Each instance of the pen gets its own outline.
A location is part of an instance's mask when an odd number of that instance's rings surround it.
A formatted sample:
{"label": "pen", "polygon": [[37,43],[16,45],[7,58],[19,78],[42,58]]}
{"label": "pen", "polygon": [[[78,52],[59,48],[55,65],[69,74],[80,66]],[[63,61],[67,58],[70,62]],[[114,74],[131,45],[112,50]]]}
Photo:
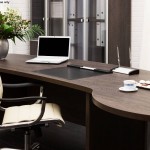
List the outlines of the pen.
{"label": "pen", "polygon": [[85,69],[94,71],[96,68],[89,67],[83,66],[79,68],[84,69]]}

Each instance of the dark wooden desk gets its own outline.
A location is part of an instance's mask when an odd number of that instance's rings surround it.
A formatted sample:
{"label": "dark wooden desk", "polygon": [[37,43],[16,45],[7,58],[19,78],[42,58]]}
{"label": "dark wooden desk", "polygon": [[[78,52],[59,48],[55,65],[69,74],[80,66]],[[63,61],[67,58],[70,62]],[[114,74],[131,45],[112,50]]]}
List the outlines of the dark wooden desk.
{"label": "dark wooden desk", "polygon": [[[66,120],[70,120],[76,123],[82,124],[86,126],[86,150],[100,150],[98,149],[107,150],[149,150],[149,131],[150,109],[150,91],[142,89],[139,89],[138,92],[127,93],[121,92],[117,89],[123,85],[123,80],[128,79],[133,79],[137,81],[142,79],[146,80],[150,80],[150,72],[144,71],[141,70],[139,75],[134,75],[130,76],[116,73],[90,77],[72,80],[69,80],[53,76],[41,74],[35,71],[43,69],[50,69],[54,68],[65,67],[71,60],[67,62],[60,65],[44,64],[27,64],[24,62],[32,56],[18,55],[13,54],[9,55],[5,61],[0,61],[0,71],[2,75],[2,80],[13,80],[9,77],[13,77],[16,81],[20,79],[21,80],[39,82],[45,85],[47,90],[45,91],[45,95],[55,100],[69,111],[71,115],[68,114],[68,112],[63,111]],[[76,63],[85,64],[90,64],[90,62],[86,62],[77,60]],[[107,65],[101,63],[102,67],[107,67]],[[95,61],[95,67],[97,64]],[[66,97],[63,95],[68,95]],[[65,105],[63,104],[65,101]]]}

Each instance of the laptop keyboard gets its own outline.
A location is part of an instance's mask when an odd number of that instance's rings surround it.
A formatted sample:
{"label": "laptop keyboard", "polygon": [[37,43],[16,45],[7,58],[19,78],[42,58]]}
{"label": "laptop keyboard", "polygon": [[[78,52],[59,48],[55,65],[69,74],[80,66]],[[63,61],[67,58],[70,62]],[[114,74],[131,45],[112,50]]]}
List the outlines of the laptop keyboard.
{"label": "laptop keyboard", "polygon": [[63,57],[53,57],[45,58],[38,57],[34,58],[30,60],[26,61],[27,62],[35,63],[33,62],[37,63],[35,62],[39,63],[37,62],[42,63],[57,63],[62,62],[67,60],[69,58]]}
{"label": "laptop keyboard", "polygon": [[67,58],[62,57],[54,57],[46,58],[42,59],[44,58],[37,58],[39,57],[35,58],[35,60],[40,60],[38,61],[43,60],[47,61],[56,60],[63,60]]}

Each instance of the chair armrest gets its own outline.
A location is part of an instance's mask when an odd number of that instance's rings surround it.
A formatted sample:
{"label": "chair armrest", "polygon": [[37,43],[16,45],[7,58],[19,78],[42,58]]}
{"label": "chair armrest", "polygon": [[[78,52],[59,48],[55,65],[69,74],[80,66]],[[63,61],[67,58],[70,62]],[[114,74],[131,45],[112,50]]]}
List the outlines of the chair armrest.
{"label": "chair armrest", "polygon": [[41,86],[39,84],[31,83],[14,83],[16,84],[11,83],[13,84],[3,83],[3,87],[8,88],[20,88],[34,86]]}
{"label": "chair armrest", "polygon": [[45,110],[46,103],[45,100],[42,100],[42,103],[41,110],[40,114],[37,119],[28,124],[30,126],[32,126],[38,123],[38,121],[39,123],[42,118],[44,114]]}
{"label": "chair armrest", "polygon": [[30,96],[32,97],[28,97],[14,98],[0,98],[1,103],[2,101],[5,102],[16,102],[29,101],[38,100],[36,99],[45,100],[46,98],[47,97],[34,96]]}

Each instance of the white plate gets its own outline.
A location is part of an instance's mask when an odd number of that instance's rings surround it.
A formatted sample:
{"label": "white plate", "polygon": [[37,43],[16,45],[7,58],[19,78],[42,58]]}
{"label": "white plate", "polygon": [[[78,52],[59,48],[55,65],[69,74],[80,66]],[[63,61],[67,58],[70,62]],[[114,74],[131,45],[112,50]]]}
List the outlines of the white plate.
{"label": "white plate", "polygon": [[140,88],[149,89],[150,91],[150,85],[142,85],[141,83],[137,83],[137,85],[136,86]]}
{"label": "white plate", "polygon": [[120,87],[119,89],[120,91],[129,92],[133,92],[138,90],[138,88],[132,89],[127,89],[123,87]]}

